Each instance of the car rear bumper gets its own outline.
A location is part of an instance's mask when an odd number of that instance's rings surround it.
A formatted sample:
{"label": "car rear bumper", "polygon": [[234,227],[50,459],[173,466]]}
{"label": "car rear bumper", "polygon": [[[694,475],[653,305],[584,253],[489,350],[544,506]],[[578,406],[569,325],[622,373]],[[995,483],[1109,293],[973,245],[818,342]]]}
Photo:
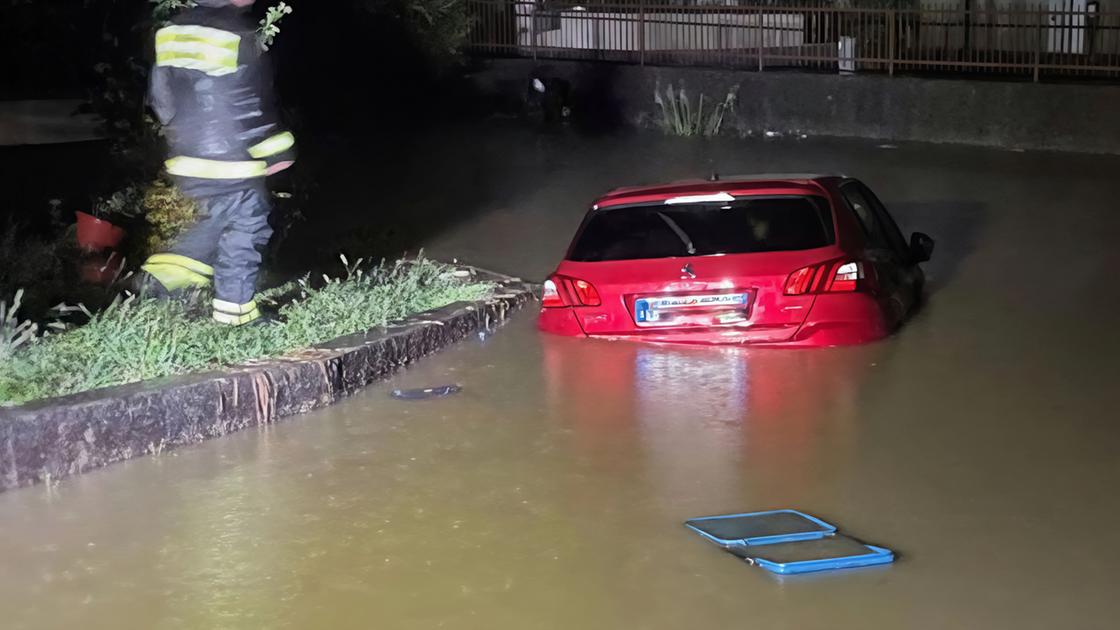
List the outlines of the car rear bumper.
{"label": "car rear bumper", "polygon": [[823,347],[861,344],[883,338],[890,333],[881,307],[872,296],[861,293],[817,295],[804,322],[798,325],[766,326],[756,325],[667,330],[646,330],[606,334],[586,335],[572,308],[556,308],[542,309],[538,322],[539,329],[548,333],[569,336],[580,336],[659,343],[770,346],[777,347]]}
{"label": "car rear bumper", "polygon": [[790,341],[792,345],[815,346],[836,346],[861,344],[877,340],[887,336],[890,331],[881,306],[873,296],[863,293],[820,294],[818,295],[804,323]]}
{"label": "car rear bumper", "polygon": [[538,320],[538,329],[544,332],[566,336],[586,336],[571,307],[562,308],[541,308]]}

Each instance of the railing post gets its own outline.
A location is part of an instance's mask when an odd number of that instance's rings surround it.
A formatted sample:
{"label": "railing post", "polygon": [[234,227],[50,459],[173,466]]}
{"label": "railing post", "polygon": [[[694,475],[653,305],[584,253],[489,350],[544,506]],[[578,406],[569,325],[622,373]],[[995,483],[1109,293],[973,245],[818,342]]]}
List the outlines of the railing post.
{"label": "railing post", "polygon": [[645,56],[645,4],[645,0],[639,0],[638,6],[639,14],[639,55],[640,65],[644,66]]}
{"label": "railing post", "polygon": [[757,12],[757,28],[758,32],[757,45],[757,53],[758,71],[761,72],[764,66],[763,59],[764,32],[763,29],[763,17],[762,8],[760,7]]}
{"label": "railing post", "polygon": [[893,9],[888,12],[889,25],[888,23],[888,54],[889,58],[888,61],[889,75],[893,77],[896,52],[896,13]]}
{"label": "railing post", "polygon": [[531,41],[532,57],[535,62],[537,59],[537,20],[536,16],[537,8],[537,0],[532,0],[530,11],[530,29]]}
{"label": "railing post", "polygon": [[1037,83],[1040,77],[1040,70],[1043,36],[1043,10],[1041,5],[1039,5],[1037,14],[1036,31],[1036,46],[1034,58],[1033,81]]}

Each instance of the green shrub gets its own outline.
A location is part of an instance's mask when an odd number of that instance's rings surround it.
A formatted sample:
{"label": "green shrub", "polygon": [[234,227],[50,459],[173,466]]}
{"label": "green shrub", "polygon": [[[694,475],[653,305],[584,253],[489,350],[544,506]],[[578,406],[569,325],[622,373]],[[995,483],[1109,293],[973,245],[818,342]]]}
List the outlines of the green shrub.
{"label": "green shrub", "polygon": [[142,201],[142,210],[147,229],[143,239],[143,250],[133,260],[143,260],[149,255],[163,251],[193,222],[197,211],[197,205],[178,190],[171,181],[165,178],[158,178],[144,189]]}
{"label": "green shrub", "polygon": [[465,0],[354,0],[355,5],[376,19],[396,22],[402,26],[416,48],[429,61],[439,67],[455,61],[459,56],[475,21],[469,13]]}
{"label": "green shrub", "polygon": [[698,136],[710,137],[718,135],[726,112],[733,111],[739,88],[738,85],[731,87],[722,102],[718,102],[705,116],[705,96],[701,92],[695,110],[683,85],[676,91],[671,84],[662,93],[660,83],[655,87],[654,102],[658,106],[661,115],[657,120],[658,126],[667,134],[681,136]]}
{"label": "green shrub", "polygon": [[31,231],[27,226],[9,222],[0,233],[0,296],[10,295],[22,287],[32,287],[35,294],[46,293],[43,289],[48,287],[53,291],[66,277],[65,261],[71,254],[70,236],[68,233],[55,238],[42,236]]}
{"label": "green shrub", "polygon": [[95,199],[91,207],[91,214],[99,219],[105,220],[115,224],[126,223],[141,213],[141,207],[143,200],[143,191],[135,185],[128,185],[110,194]]}

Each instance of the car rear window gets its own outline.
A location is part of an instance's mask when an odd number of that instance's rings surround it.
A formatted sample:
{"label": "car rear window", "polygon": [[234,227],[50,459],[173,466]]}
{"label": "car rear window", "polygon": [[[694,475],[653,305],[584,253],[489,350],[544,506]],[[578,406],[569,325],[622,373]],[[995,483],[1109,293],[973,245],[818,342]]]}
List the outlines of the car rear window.
{"label": "car rear window", "polygon": [[835,242],[832,215],[826,200],[820,196],[744,197],[730,202],[663,205],[659,204],[620,207],[594,211],[590,214],[569,253],[568,260],[583,262],[802,250],[826,246]]}

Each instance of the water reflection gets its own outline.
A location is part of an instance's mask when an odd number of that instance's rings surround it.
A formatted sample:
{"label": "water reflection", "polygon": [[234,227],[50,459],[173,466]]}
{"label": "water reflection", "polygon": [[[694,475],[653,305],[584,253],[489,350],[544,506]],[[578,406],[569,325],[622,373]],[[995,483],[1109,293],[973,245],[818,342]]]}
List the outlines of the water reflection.
{"label": "water reflection", "polygon": [[703,496],[705,505],[735,507],[746,495],[759,507],[784,504],[817,482],[822,470],[851,459],[858,444],[860,430],[855,410],[864,378],[879,351],[874,347],[813,351],[759,350],[739,348],[691,348],[546,337],[542,339],[546,390],[556,420],[572,430],[575,448],[603,468],[616,469],[623,460],[641,462],[644,475],[661,501],[668,505]]}
{"label": "water reflection", "polygon": [[636,421],[645,452],[649,479],[654,486],[656,494],[671,504],[679,498],[706,494],[730,500],[740,494],[740,469],[744,436],[743,427],[744,410],[748,408],[751,388],[750,362],[740,349],[699,349],[685,350],[645,346],[638,346],[633,350],[631,371],[634,375],[634,394],[637,399]]}

